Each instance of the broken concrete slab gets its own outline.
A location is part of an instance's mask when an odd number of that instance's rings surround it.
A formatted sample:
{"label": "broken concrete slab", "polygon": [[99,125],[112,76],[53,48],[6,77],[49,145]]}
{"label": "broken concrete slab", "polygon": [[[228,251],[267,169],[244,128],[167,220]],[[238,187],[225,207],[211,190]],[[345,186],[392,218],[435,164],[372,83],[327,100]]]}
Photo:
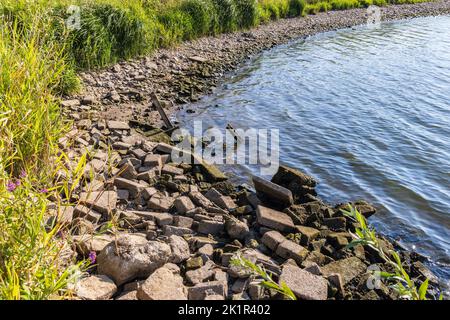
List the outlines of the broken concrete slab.
{"label": "broken concrete slab", "polygon": [[294,224],[291,218],[287,214],[259,205],[256,210],[257,218],[257,222],[261,225],[282,232],[292,232],[294,229]]}
{"label": "broken concrete slab", "polygon": [[277,204],[287,207],[293,204],[293,197],[292,192],[288,189],[271,182],[262,178],[253,175],[252,180],[257,194],[261,196],[265,199],[269,200]]}

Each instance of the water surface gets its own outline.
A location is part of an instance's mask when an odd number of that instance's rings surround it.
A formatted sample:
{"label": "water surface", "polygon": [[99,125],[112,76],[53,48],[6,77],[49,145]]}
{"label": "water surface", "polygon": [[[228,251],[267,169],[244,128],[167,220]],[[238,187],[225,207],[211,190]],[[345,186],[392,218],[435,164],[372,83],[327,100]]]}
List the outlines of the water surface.
{"label": "water surface", "polygon": [[[377,29],[361,27],[322,34],[274,48],[257,57],[232,76],[212,95],[206,97],[194,106],[195,114],[181,112],[178,117],[187,127],[191,126],[193,120],[203,119],[205,126],[217,126],[223,129],[229,122],[236,128],[280,128],[280,154],[282,162],[304,171],[318,179],[318,195],[330,203],[359,199],[365,199],[373,203],[380,211],[370,220],[379,231],[431,258],[433,271],[445,281],[450,279],[449,235],[450,223],[450,16],[422,18],[383,24]],[[237,180],[247,182],[251,174],[259,174],[258,168],[250,166],[230,166],[223,169],[236,173]]]}

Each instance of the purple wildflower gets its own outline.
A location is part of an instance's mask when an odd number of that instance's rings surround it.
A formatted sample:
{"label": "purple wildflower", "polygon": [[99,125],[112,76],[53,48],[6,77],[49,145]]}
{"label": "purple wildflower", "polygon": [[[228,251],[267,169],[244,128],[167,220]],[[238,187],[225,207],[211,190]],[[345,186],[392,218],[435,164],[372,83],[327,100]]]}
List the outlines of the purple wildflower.
{"label": "purple wildflower", "polygon": [[90,252],[88,257],[91,263],[91,264],[95,264],[96,262],[96,257],[97,259],[96,252],[94,251],[92,251]]}
{"label": "purple wildflower", "polygon": [[7,184],[7,189],[9,192],[13,192],[17,187],[16,183],[12,182],[14,181],[9,181]]}
{"label": "purple wildflower", "polygon": [[40,193],[48,193],[48,189],[44,188],[40,190]]}
{"label": "purple wildflower", "polygon": [[25,170],[22,170],[19,176],[21,178],[25,178],[27,175]]}
{"label": "purple wildflower", "polygon": [[16,180],[15,183],[16,187],[19,187],[21,185],[21,181],[20,180]]}

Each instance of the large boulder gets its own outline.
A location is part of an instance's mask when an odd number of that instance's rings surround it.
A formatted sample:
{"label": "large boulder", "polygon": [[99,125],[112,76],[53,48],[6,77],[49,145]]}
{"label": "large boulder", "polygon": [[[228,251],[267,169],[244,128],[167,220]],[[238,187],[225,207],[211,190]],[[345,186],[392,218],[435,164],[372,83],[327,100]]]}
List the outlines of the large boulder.
{"label": "large boulder", "polygon": [[140,235],[128,235],[119,236],[117,240],[111,243],[104,248],[97,257],[98,269],[99,274],[104,274],[114,279],[115,283],[118,285],[128,282],[138,277],[148,277],[152,272],[166,263],[171,256],[171,247],[167,244],[155,241],[149,241]]}
{"label": "large boulder", "polygon": [[138,289],[137,294],[138,299],[143,300],[187,300],[187,288],[183,284],[183,279],[180,275],[176,274],[170,269],[165,267],[161,267],[152,273],[144,282]]}

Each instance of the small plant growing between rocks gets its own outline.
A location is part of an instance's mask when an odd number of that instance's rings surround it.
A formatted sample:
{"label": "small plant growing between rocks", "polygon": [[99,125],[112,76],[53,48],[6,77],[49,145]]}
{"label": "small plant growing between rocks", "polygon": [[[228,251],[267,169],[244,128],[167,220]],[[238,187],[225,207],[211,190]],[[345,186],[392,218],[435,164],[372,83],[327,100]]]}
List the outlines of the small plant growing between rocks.
{"label": "small plant growing between rocks", "polygon": [[267,272],[264,267],[256,264],[240,255],[235,258],[231,259],[230,264],[236,266],[240,267],[251,272],[255,276],[261,278],[258,284],[264,288],[271,289],[281,294],[288,299],[293,300],[297,300],[296,296],[288,286],[283,281],[279,284],[273,280],[272,275]]}
{"label": "small plant growing between rocks", "polygon": [[[359,227],[355,227],[355,233],[351,233],[354,238],[354,240],[345,247],[348,249],[360,244],[369,246],[378,252],[381,258],[391,265],[395,271],[391,273],[382,271],[375,271],[380,277],[394,283],[391,287],[403,298],[414,300],[427,300],[427,294],[429,279],[425,279],[418,289],[404,268],[399,254],[395,251],[391,250],[387,253],[385,253],[376,236],[375,230],[368,225],[366,219],[356,208],[349,206],[349,210],[341,210],[344,215],[350,218],[359,224]],[[439,297],[440,301],[443,297],[442,295]]]}

